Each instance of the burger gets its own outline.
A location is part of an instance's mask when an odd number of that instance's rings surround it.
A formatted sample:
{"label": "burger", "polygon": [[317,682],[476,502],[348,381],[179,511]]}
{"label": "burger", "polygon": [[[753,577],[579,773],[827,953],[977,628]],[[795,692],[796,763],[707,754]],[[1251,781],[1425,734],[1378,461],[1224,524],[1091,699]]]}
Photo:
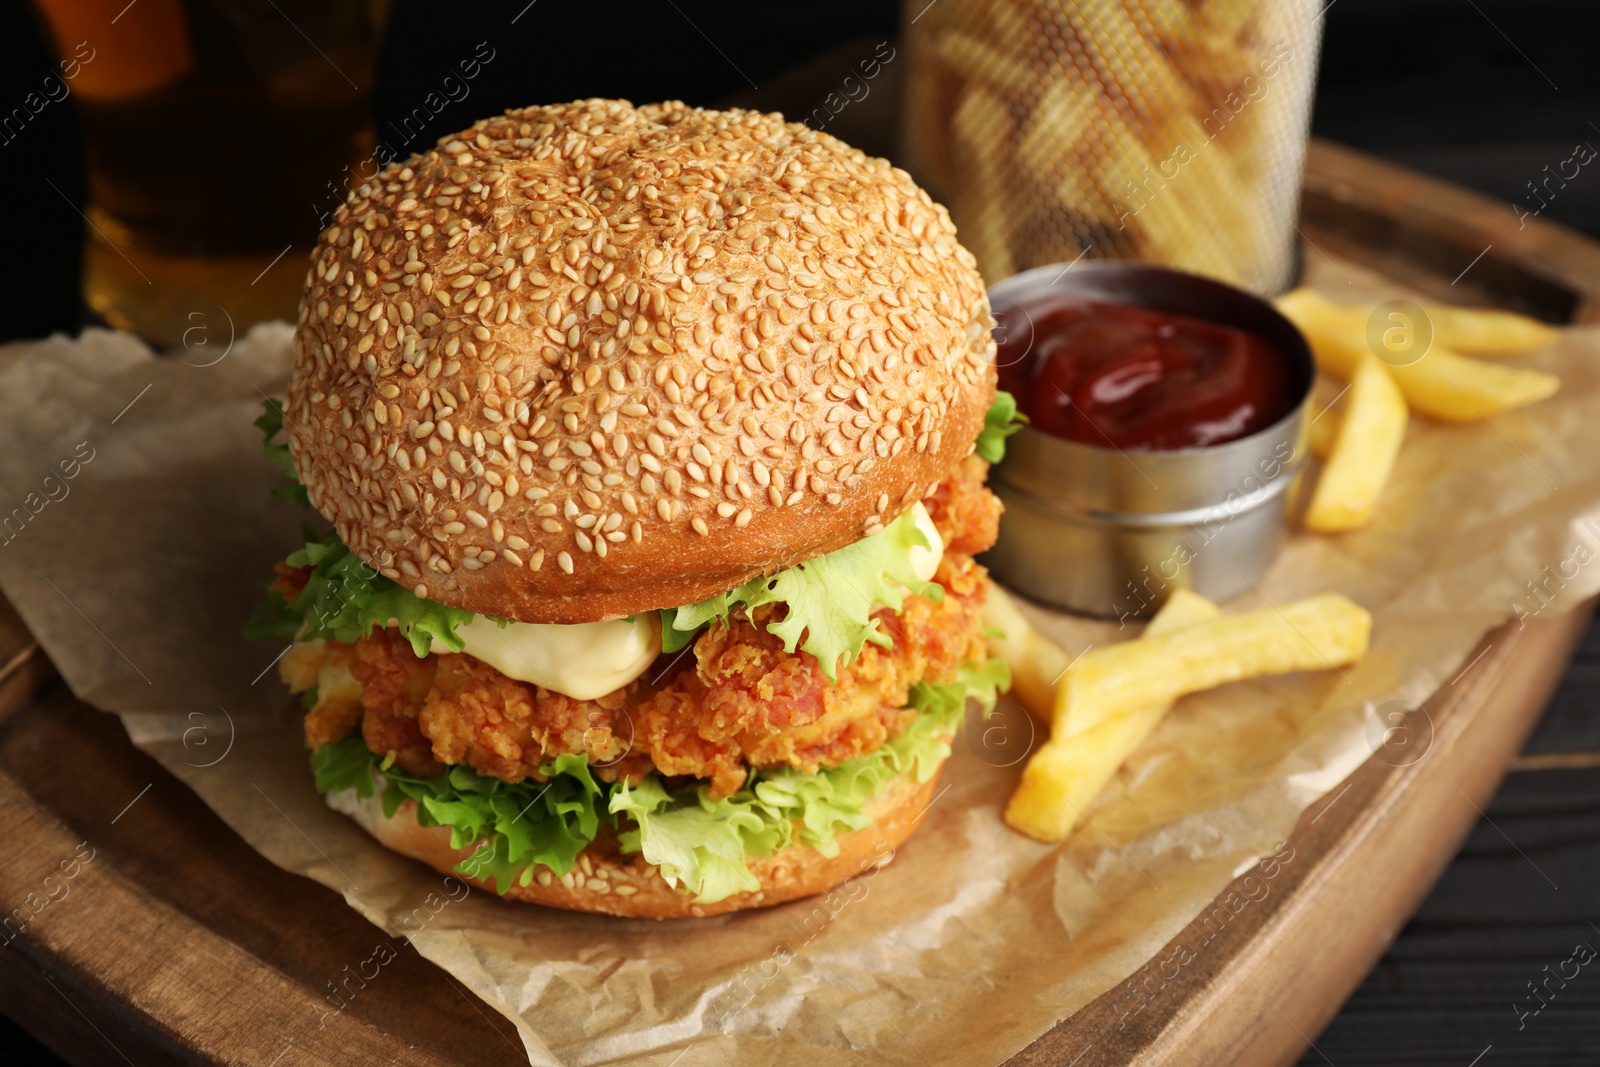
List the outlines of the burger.
{"label": "burger", "polygon": [[316,787],[385,846],[512,899],[583,911],[656,918],[711,915],[821,893],[885,861],[919,823],[970,696],[989,707],[1008,680],[1003,662],[988,656],[980,615],[986,575],[973,556],[994,543],[1000,506],[983,481],[1015,423],[1009,398],[996,394],[990,312],[982,281],[947,216],[904,172],[782,116],[599,99],[505,112],[378,173],[350,195],[314,248],[295,336],[296,362],[284,401],[270,401],[259,424],[297,499],[332,525],[282,561],[249,632],[290,641],[280,675],[301,698]]}

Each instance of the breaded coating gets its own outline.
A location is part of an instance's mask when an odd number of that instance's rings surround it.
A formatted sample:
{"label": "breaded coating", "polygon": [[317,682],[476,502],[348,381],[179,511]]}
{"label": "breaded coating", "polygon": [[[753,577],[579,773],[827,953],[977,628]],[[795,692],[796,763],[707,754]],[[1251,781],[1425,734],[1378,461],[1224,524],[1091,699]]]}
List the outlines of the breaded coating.
{"label": "breaded coating", "polygon": [[1004,508],[1002,503],[984,484],[990,464],[975,453],[966,457],[937,487],[933,493],[922,501],[945,543],[946,552],[976,555],[992,547],[997,540],[999,520]]}
{"label": "breaded coating", "polygon": [[[609,779],[625,777],[636,781],[650,770],[648,754],[634,749],[629,705],[638,695],[637,683],[591,700],[581,700],[508,677],[473,656],[449,654],[435,657],[440,665],[418,718],[422,733],[431,740],[434,757],[445,763],[468,763],[482,773],[513,782],[530,775],[538,777],[537,766],[560,753],[586,754],[592,768]],[[393,651],[416,659],[407,647]]]}
{"label": "breaded coating", "polygon": [[[359,725],[367,745],[410,773],[428,777],[460,762],[501,780],[543,779],[539,768],[560,753],[584,754],[600,779],[637,781],[651,771],[708,780],[715,796],[741,788],[752,768],[790,765],[810,774],[874,752],[916,715],[906,705],[911,687],[925,678],[936,682],[986,655],[980,616],[984,571],[968,554],[991,546],[1001,505],[981,483],[988,464],[970,457],[925,502],[947,545],[935,579],[946,591],[942,601],[908,595],[899,613],[882,610],[875,616],[892,647],[870,644],[830,682],[809,652],[788,653],[764,627],[781,605],[759,608],[753,620],[740,615],[699,635],[691,649],[661,658],[641,678],[596,700],[578,700],[509,677],[468,654],[435,653],[418,659],[407,640],[392,631],[378,631],[350,646],[324,642],[329,666],[318,671],[319,694],[345,668],[359,689]],[[307,719],[308,745],[338,740],[357,725],[348,706],[324,709],[322,698]],[[295,673],[304,678],[311,664],[300,662]]]}
{"label": "breaded coating", "polygon": [[431,740],[424,736],[418,721],[419,713],[432,697],[434,677],[442,657],[430,655],[419,659],[413,652],[408,640],[391,630],[383,630],[355,642],[350,671],[361,685],[364,714],[361,723],[363,737],[371,751],[389,756],[407,772],[424,777],[442,773],[444,763],[434,758]]}
{"label": "breaded coating", "polygon": [[306,744],[312,748],[337,741],[349,734],[363,719],[362,686],[348,670],[354,651],[349,645],[321,640],[294,644],[280,663],[280,673],[295,693],[316,687],[318,698],[303,722]]}
{"label": "breaded coating", "polygon": [[755,624],[741,617],[707,631],[694,644],[695,669],[678,674],[663,690],[642,702],[637,713],[637,734],[662,774],[710,778],[714,795],[727,795],[742,786],[749,768],[787,764],[809,773],[869,754],[909,723],[916,711],[905,706],[911,687],[926,676],[936,680],[948,676],[963,663],[984,658],[985,648],[981,632],[982,569],[968,556],[946,555],[935,578],[947,591],[939,603],[918,596],[907,597],[899,615],[884,610],[876,616],[894,645],[887,649],[870,644],[829,683],[817,660],[807,653],[784,653],[781,642],[763,628],[768,609],[758,610]]}

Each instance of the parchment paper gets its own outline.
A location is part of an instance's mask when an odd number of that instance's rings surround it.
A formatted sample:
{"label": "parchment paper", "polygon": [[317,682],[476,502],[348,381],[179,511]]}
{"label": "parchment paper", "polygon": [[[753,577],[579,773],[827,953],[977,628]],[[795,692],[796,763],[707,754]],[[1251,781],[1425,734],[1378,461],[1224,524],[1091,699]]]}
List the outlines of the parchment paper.
{"label": "parchment paper", "polygon": [[[1374,652],[1358,667],[1235,685],[1182,702],[1093,807],[1087,825],[1062,848],[1038,844],[1005,830],[998,815],[1020,769],[974,742],[959,742],[923,827],[884,870],[825,898],[727,917],[664,924],[565,914],[451,889],[438,874],[383,850],[315,795],[291,703],[270,667],[280,648],[248,644],[239,630],[273,561],[298,544],[299,510],[268,495],[277,482],[251,425],[263,396],[281,391],[289,362],[287,325],[258,327],[216,363],[185,352],[156,361],[137,341],[101,331],[0,350],[0,506],[12,510],[0,544],[0,585],[79,696],[121,716],[131,736],[272,862],[330,886],[372,922],[400,935],[518,1025],[533,1064],[597,1064],[697,1064],[838,1064],[867,1049],[882,1064],[998,1063],[1141,966],[1236,875],[1286,837],[1301,811],[1369,756],[1368,719],[1394,698],[1419,702],[1458,675],[1481,634],[1514,614],[1565,610],[1600,587],[1600,332],[1576,329],[1527,364],[1559,372],[1564,384],[1556,398],[1481,426],[1447,427],[1416,419],[1374,527],[1342,538],[1296,536],[1259,590],[1275,604],[1328,589],[1349,594],[1375,614]],[[1132,634],[1035,612],[1053,634],[1074,647]],[[1024,731],[1027,718],[1012,708],[1003,722]],[[1353,299],[1362,287],[1337,284],[1336,298]],[[1254,593],[1229,609],[1261,606]]]}

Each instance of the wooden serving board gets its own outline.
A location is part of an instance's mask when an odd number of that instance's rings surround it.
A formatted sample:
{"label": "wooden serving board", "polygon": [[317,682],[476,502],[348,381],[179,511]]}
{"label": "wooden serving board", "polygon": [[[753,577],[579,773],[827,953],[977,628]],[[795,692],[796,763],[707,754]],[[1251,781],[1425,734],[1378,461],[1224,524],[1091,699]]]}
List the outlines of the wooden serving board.
{"label": "wooden serving board", "polygon": [[[6,1011],[62,1055],[77,1064],[504,1064],[525,1062],[512,1025],[414,952],[406,950],[343,1011],[325,1019],[324,987],[371,953],[381,934],[323,886],[281,871],[248,847],[195,797],[131,744],[117,720],[73,700],[10,607],[0,601],[0,901],[29,920],[25,933],[0,933],[0,992]],[[1374,757],[1301,818],[1270,894],[1224,926],[1205,955],[1165,982],[1140,972],[1053,1029],[1009,1062],[1014,1065],[1284,1064],[1294,1060],[1368,971],[1460,845],[1537,719],[1594,607],[1495,631],[1464,661],[1462,673],[1426,704],[1434,738],[1451,756],[1396,768]],[[1508,206],[1331,145],[1314,144],[1308,162],[1301,226],[1305,255],[1349,259],[1444,300],[1508,305],[1556,321],[1595,321],[1600,245],[1536,219],[1520,230]]]}

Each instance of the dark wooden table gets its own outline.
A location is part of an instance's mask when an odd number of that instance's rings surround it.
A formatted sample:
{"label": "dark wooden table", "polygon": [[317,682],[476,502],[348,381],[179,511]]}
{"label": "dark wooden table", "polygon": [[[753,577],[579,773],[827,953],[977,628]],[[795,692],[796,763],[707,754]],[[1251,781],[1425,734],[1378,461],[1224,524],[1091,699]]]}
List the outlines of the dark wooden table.
{"label": "dark wooden table", "polygon": [[[1586,969],[1519,1030],[1515,999],[1567,959],[1595,907],[1583,860],[1593,855],[1593,768],[1541,768],[1538,760],[1515,772],[1494,803],[1487,799],[1502,758],[1481,764],[1468,790],[1489,815],[1468,837],[1462,857],[1304,1062],[1546,1063],[1585,1046],[1560,1020],[1584,1017]],[[57,686],[36,701],[50,714],[18,722],[5,747],[12,758],[48,757],[64,726],[103,779],[132,793],[151,785],[135,816],[153,820],[151,836],[107,847],[104,870],[153,904],[178,907],[166,918],[129,914],[128,925],[167,942],[180,915],[195,922],[193,952],[241,953],[271,965],[255,971],[228,968],[212,1016],[238,1015],[259,1029],[275,1018],[269,987],[288,997],[317,969],[320,948],[354,946],[370,933],[354,914],[320,899],[327,894],[265,866],[184,791],[108,731],[103,718],[70,700]],[[1514,233],[1507,207],[1325,146],[1313,155],[1303,228],[1320,247],[1355,258],[1443,298],[1506,304],[1559,321],[1593,317],[1591,294],[1600,278],[1594,247],[1552,226]],[[1409,863],[1390,846],[1389,866],[1362,872],[1363,885],[1340,885],[1325,903],[1341,914],[1355,901],[1358,914],[1319,942],[1263,930],[1264,942],[1235,945],[1218,963],[1273,990],[1272,1008],[1195,989],[1133,1050],[1145,1063],[1205,1062],[1220,1030],[1251,1063],[1284,1062],[1334,1015],[1337,1002],[1381,953],[1476,813],[1465,811],[1416,848],[1427,860]],[[10,986],[7,1007],[76,1063],[192,1062],[206,1053],[176,1044],[172,1026],[193,1033],[193,998],[143,997],[156,1019],[130,1021],[126,961],[112,967],[52,975]],[[437,991],[398,1003],[367,1002],[362,1037],[425,1035],[417,1062],[500,1062],[520,1051],[497,1019],[473,1014],[467,994],[438,988],[439,972],[407,955],[408,989]],[[1495,699],[1527,708],[1482,725],[1499,733],[1497,753],[1514,750],[1565,655],[1570,625],[1509,658],[1511,689]],[[1089,1037],[1100,1044],[1083,1063],[1127,1062],[1092,1005],[1020,1060],[1067,1063]],[[877,110],[894,102],[885,90],[848,113],[862,128],[837,132],[875,151],[893,149]],[[1340,883],[1339,846],[1384,836],[1370,827],[1349,838],[1328,832],[1347,815],[1338,810],[1310,835],[1328,858],[1318,884]],[[53,794],[45,819],[71,827],[93,821],[40,779],[35,795]],[[302,901],[305,909],[249,908],[250,917],[230,914],[228,899]],[[1369,799],[1404,793],[1366,767],[1356,775]],[[1493,930],[1472,916],[1504,916],[1508,898],[1529,918]],[[804,114],[797,101],[765,99],[748,102]],[[810,91],[803,84],[764,85],[765,94]],[[1468,260],[1477,264],[1459,287],[1446,285]],[[1381,922],[1359,921],[1364,898]],[[1569,721],[1581,724],[1587,707],[1581,699]],[[1574,751],[1600,751],[1591,734]],[[1308,982],[1294,971],[1317,972],[1333,976]],[[169,833],[177,820],[186,826],[182,843]],[[1564,845],[1572,863],[1549,863]],[[1417,809],[1400,805],[1394,816],[1409,819]],[[195,895],[196,882],[222,891]],[[1521,782],[1565,783],[1527,790]]]}
{"label": "dark wooden table", "polygon": [[[1411,1063],[1487,1067],[1497,1065],[1600,1062],[1600,981],[1588,965],[1537,1015],[1519,1022],[1513,1006],[1529,1010],[1527,982],[1544,980],[1581,939],[1600,948],[1600,840],[1600,630],[1590,628],[1529,744],[1453,863],[1372,972],[1301,1062],[1311,1064]],[[1501,2],[1452,6],[1382,2],[1342,4],[1329,15],[1324,72],[1345,77],[1319,89],[1318,126],[1323,132],[1469,184],[1480,184],[1453,144],[1471,142],[1479,168],[1502,197],[1517,198],[1542,164],[1562,158],[1573,137],[1588,138],[1584,93],[1593,98],[1592,40],[1578,24],[1589,8],[1578,0],[1519,5]],[[82,1061],[124,1062],[59,995],[40,987],[56,1004],[30,1020],[35,1029],[80,1031],[100,1048]],[[0,1015],[0,1063],[63,1063]],[[1593,184],[1567,190],[1546,217],[1555,217],[1600,203]],[[64,200],[41,231],[54,239],[77,218]],[[879,153],[892,150],[892,142],[841,130]],[[225,832],[213,818],[193,827],[201,840]],[[422,71],[416,88],[398,92],[408,107],[433,72]],[[264,888],[285,890],[296,880],[268,875]],[[335,939],[361,935],[360,923],[331,930]],[[19,1013],[37,1005],[11,1000],[0,1008]],[[740,61],[766,86],[769,79],[739,52]],[[26,170],[32,197],[39,157]],[[233,854],[224,843],[213,850],[222,863]],[[427,979],[408,964],[409,978]],[[58,1032],[52,1043],[70,1047]]]}
{"label": "dark wooden table", "polygon": [[[369,946],[371,928],[327,891],[270,867],[127,741],[115,723],[46,682],[48,667],[9,620],[0,669],[0,803],[11,831],[0,864],[9,887],[31,887],[86,834],[98,852],[92,868],[27,936],[0,950],[0,983],[7,1008],[73,1062],[265,1062],[292,1045],[323,1063],[495,1063],[521,1055],[507,1023],[486,1012],[444,974],[411,954],[401,956],[406,979],[369,992],[325,1034],[306,1032],[321,977]],[[1488,803],[1508,758],[1521,747],[1587,623],[1575,616],[1544,618],[1489,634],[1469,678],[1429,703],[1438,743],[1453,756],[1401,770],[1370,759],[1324,809],[1306,813],[1291,840],[1301,854],[1272,900],[1227,929],[1207,957],[1124,1030],[1116,1025],[1120,986],[1060,1025],[1016,1058],[1015,1063],[1149,1064],[1290,1062],[1380,957]],[[1515,305],[1558,321],[1593,320],[1600,281],[1600,248],[1558,227],[1536,226],[1513,235],[1504,206],[1332,146],[1318,145],[1309,159],[1302,230],[1322,253],[1361,262],[1433,296]],[[1396,1041],[1418,1042],[1451,1064],[1512,1047],[1513,988],[1494,976],[1467,1014],[1491,1036],[1460,1057],[1470,1027],[1394,1027],[1368,1063],[1401,1060]],[[1547,918],[1584,914],[1580,873],[1566,889],[1517,844],[1503,843],[1508,879],[1549,879],[1545,900],[1530,891],[1528,907]],[[1569,958],[1568,929],[1553,929],[1550,944],[1510,934],[1532,981]],[[106,796],[135,797],[138,807],[107,822]],[[1393,992],[1356,1000],[1382,1016],[1394,1006]],[[1476,831],[1468,843],[1504,841],[1498,821]],[[1366,1050],[1374,1031],[1353,1011],[1351,1032]],[[1448,955],[1468,942],[1449,942],[1438,974],[1463,975]],[[1558,1015],[1552,1006],[1524,1024],[1523,1035]],[[1318,1043],[1312,1062],[1340,1062]],[[1470,261],[1473,275],[1450,281]],[[1485,899],[1470,885],[1462,900]]]}
{"label": "dark wooden table", "polygon": [[[1587,966],[1563,965],[1580,943],[1600,949],[1600,622],[1589,627],[1537,729],[1461,851],[1386,954],[1300,1063],[1301,1067],[1403,1064],[1425,1067],[1466,1067],[1482,1054],[1477,1067],[1600,1063],[1600,958]],[[1545,1007],[1529,992],[1529,981],[1540,987]],[[1563,983],[1551,973],[1579,974]]]}

